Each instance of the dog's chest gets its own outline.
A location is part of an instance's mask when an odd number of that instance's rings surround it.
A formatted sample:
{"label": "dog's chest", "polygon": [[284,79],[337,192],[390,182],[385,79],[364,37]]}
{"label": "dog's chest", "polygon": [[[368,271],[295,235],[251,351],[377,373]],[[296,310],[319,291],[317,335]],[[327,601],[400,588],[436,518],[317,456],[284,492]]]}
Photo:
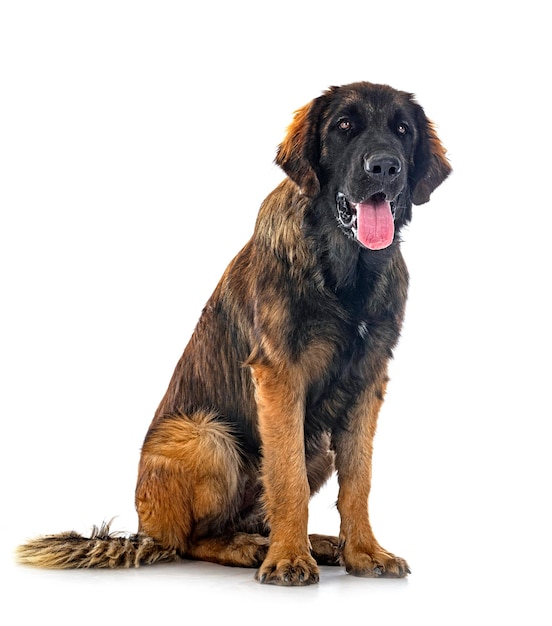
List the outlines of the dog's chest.
{"label": "dog's chest", "polygon": [[400,323],[399,318],[384,307],[375,309],[367,302],[358,300],[355,307],[351,303],[347,309],[342,303],[334,309],[335,315],[327,317],[325,330],[320,324],[320,332],[313,332],[310,337],[314,341],[323,341],[331,348],[332,356],[322,375],[312,379],[307,394],[305,429],[307,434],[328,430],[333,430],[343,422],[363,391],[370,382],[380,377],[382,368],[390,357],[399,335]]}

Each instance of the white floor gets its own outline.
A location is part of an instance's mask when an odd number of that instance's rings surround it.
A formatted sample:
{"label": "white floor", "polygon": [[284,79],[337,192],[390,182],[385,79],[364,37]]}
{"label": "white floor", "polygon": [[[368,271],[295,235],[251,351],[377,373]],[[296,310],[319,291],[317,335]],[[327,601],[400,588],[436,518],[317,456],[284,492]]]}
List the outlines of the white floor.
{"label": "white floor", "polygon": [[[235,624],[259,620],[268,622],[310,620],[332,623],[338,620],[360,620],[365,623],[422,624],[431,626],[509,624],[543,626],[551,624],[550,579],[548,562],[536,553],[544,533],[544,520],[536,521],[534,537],[516,527],[522,520],[515,512],[510,520],[488,510],[466,515],[456,510],[435,508],[406,512],[402,520],[387,519],[389,532],[378,533],[385,546],[408,558],[413,573],[405,580],[377,580],[354,578],[337,567],[323,567],[319,585],[302,588],[282,588],[257,584],[252,570],[229,568],[212,564],[186,561],[131,570],[105,571],[43,571],[14,565],[11,560],[12,538],[18,536],[13,523],[9,537],[3,536],[1,565],[2,615],[10,615],[9,624],[31,624],[50,619],[60,626],[77,624],[140,624],[193,621]],[[328,532],[337,519],[331,505],[333,482],[312,502],[312,527]],[[450,508],[451,500],[445,497],[443,507]],[[378,520],[385,521],[386,515],[375,515]],[[32,524],[28,521],[22,525],[28,530]],[[411,507],[412,502],[407,498],[404,504]],[[420,506],[428,504],[423,496]]]}
{"label": "white floor", "polygon": [[297,623],[301,620],[316,620],[327,624],[341,619],[371,622],[430,624],[498,624],[503,623],[540,624],[539,611],[516,598],[522,588],[519,584],[476,576],[466,579],[453,574],[434,573],[422,568],[408,580],[397,581],[356,579],[335,568],[323,568],[320,584],[312,587],[287,589],[260,585],[255,582],[250,571],[231,569],[209,564],[187,563],[160,565],[147,570],[104,572],[94,571],[60,572],[15,571],[10,573],[1,613],[13,616],[9,624],[26,624],[39,623],[49,618],[56,624],[112,624],[179,623],[190,620],[206,623],[242,624],[256,621]]}

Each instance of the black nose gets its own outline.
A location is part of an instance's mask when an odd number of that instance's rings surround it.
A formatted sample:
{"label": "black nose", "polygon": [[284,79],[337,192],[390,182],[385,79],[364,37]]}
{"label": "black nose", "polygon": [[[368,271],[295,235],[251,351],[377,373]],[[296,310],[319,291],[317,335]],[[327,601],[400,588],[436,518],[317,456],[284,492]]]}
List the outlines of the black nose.
{"label": "black nose", "polygon": [[364,168],[371,178],[381,181],[388,181],[394,179],[401,171],[401,162],[396,156],[380,153],[364,157]]}

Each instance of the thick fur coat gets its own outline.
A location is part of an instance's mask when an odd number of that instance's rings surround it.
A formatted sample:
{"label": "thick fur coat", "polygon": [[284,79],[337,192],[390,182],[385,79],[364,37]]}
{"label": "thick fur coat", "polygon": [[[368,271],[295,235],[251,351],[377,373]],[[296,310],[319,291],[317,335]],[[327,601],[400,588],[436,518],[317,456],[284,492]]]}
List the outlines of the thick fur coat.
{"label": "thick fur coat", "polygon": [[[405,560],[382,548],[373,535],[368,513],[373,439],[388,380],[387,365],[399,337],[407,296],[408,274],[400,249],[400,230],[411,218],[413,204],[422,204],[451,171],[443,147],[423,110],[411,95],[382,85],[358,83],[330,89],[297,112],[275,159],[288,176],[262,203],[251,239],[231,262],[206,305],[150,426],[141,453],[136,491],[139,533],[130,537],[113,537],[104,526],[87,539],[72,533],[35,539],[19,549],[20,561],[46,567],[115,567],[181,557],[256,568],[259,582],[302,586],[319,581],[318,564],[343,564],[350,573],[362,576],[404,577],[410,571]],[[335,470],[339,479],[338,509],[342,520],[338,538],[307,534],[308,501]]]}

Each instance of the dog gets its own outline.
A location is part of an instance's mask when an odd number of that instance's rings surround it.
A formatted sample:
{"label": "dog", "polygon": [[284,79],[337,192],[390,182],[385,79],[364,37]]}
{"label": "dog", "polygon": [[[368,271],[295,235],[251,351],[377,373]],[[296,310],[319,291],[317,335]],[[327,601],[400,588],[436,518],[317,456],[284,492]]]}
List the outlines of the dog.
{"label": "dog", "polygon": [[[296,113],[274,159],[287,176],[261,205],[251,239],[231,262],[207,303],[146,434],[141,452],[135,498],[140,527],[136,535],[122,536],[110,532],[108,523],[95,528],[89,538],[71,532],[37,538],[17,548],[19,562],[49,568],[120,567],[184,558],[204,560],[232,566],[255,567],[258,582],[299,587],[319,582],[319,564],[340,564],[355,576],[402,578],[411,572],[406,561],[381,547],[372,532],[368,510],[374,433],[388,380],[388,363],[399,338],[407,298],[408,272],[400,250],[400,231],[412,218],[412,205],[422,205],[452,170],[435,128],[411,94],[383,85],[361,82],[330,88]],[[309,500],[335,471],[338,478],[339,537],[307,534]]]}

